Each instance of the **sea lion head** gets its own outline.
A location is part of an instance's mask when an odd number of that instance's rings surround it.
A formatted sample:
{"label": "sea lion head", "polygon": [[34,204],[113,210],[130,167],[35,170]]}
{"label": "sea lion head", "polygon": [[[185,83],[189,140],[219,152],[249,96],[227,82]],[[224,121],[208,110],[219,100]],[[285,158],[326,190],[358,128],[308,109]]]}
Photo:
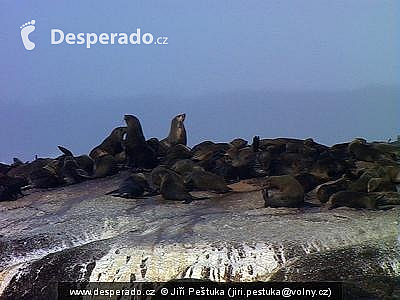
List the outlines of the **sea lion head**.
{"label": "sea lion head", "polygon": [[132,134],[136,136],[138,136],[144,139],[144,136],[142,128],[140,122],[138,118],[132,115],[126,115],[125,114],[124,119],[127,125],[127,134]]}
{"label": "sea lion head", "polygon": [[111,133],[111,137],[112,136],[118,137],[118,139],[122,139],[122,138],[127,131],[127,127],[118,127],[114,129],[113,129]]}
{"label": "sea lion head", "polygon": [[178,122],[182,122],[183,123],[185,119],[186,115],[185,113],[178,115],[175,117]]}
{"label": "sea lion head", "polygon": [[140,123],[137,117],[136,117],[132,115],[124,115],[124,119],[127,124],[136,124]]}

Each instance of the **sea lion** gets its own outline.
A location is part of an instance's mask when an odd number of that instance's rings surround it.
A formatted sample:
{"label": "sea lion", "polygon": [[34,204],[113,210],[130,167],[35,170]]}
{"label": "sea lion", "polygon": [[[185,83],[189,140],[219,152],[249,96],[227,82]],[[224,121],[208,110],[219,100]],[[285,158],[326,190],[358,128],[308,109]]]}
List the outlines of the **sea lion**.
{"label": "sea lion", "polygon": [[26,182],[26,185],[31,184],[32,172],[39,170],[45,166],[52,161],[53,161],[53,159],[47,158],[39,158],[29,163],[25,163],[21,165],[14,167],[7,172],[8,177],[20,178],[24,178]]}
{"label": "sea lion", "polygon": [[396,186],[397,185],[386,178],[372,178],[368,181],[367,186],[367,191],[370,192],[395,192],[397,191]]}
{"label": "sea lion", "polygon": [[288,143],[301,144],[303,143],[303,141],[298,139],[284,138],[277,138],[275,139],[264,139],[260,140],[260,142],[259,146],[261,150],[268,151],[272,154],[279,154],[286,151],[287,145]]}
{"label": "sea lion", "polygon": [[[210,141],[204,141],[194,146],[191,150],[191,151],[194,157],[197,152],[202,152],[207,151],[211,149],[212,149],[215,144],[214,142]],[[229,149],[229,144],[228,147]]]}
{"label": "sea lion", "polygon": [[329,209],[332,209],[343,206],[354,208],[363,209],[361,208],[370,209],[377,209],[377,197],[368,193],[361,192],[343,191],[339,191],[341,192],[334,193],[329,199],[330,204]]}
{"label": "sea lion", "polygon": [[160,193],[165,200],[175,200],[189,202],[195,200],[206,199],[204,198],[200,198],[192,196],[186,189],[182,179],[170,175],[172,174],[164,173],[161,176]]}
{"label": "sea lion", "polygon": [[400,166],[398,165],[390,165],[386,166],[379,166],[376,170],[380,177],[384,178],[391,182],[396,183],[400,183]]}
{"label": "sea lion", "polygon": [[196,165],[196,163],[189,159],[182,159],[177,161],[172,165],[171,169],[182,175],[185,173],[190,172],[191,172]]}
{"label": "sea lion", "polygon": [[81,155],[74,158],[79,168],[85,171],[88,175],[92,175],[93,174],[94,162],[92,158],[90,156],[86,155]]}
{"label": "sea lion", "polygon": [[354,157],[358,160],[370,162],[385,161],[393,161],[394,158],[393,155],[389,155],[373,147],[364,140],[362,139],[356,139],[348,145],[348,152]]}
{"label": "sea lion", "polygon": [[0,163],[0,174],[5,174],[12,168],[11,166],[6,164]]}
{"label": "sea lion", "polygon": [[[224,156],[224,160],[225,164],[224,167],[225,171],[224,176],[227,180],[235,180],[246,179],[265,176],[270,173],[266,170],[268,170],[270,161],[270,154],[265,152],[254,152],[251,147],[246,147],[244,148],[235,150],[229,149]],[[219,171],[218,174],[222,174]]]}
{"label": "sea lion", "polygon": [[376,198],[376,202],[378,207],[380,206],[391,205],[400,205],[400,193],[396,192],[373,192],[368,194]]}
{"label": "sea lion", "polygon": [[36,168],[31,171],[29,175],[29,180],[32,186],[38,188],[50,188],[57,187],[64,184],[64,181],[61,174],[61,169],[63,162],[59,160],[53,160],[44,166]]}
{"label": "sea lion", "polygon": [[187,137],[185,128],[184,124],[185,116],[187,116],[183,113],[174,117],[171,122],[171,125],[170,130],[168,135],[165,139],[161,140],[161,144],[165,147],[168,148],[170,147],[178,144],[187,145]]}
{"label": "sea lion", "polygon": [[248,146],[248,141],[245,140],[241,138],[237,138],[233,140],[230,143],[232,146],[238,149],[241,149],[247,146]]}
{"label": "sea lion", "polygon": [[173,177],[177,180],[182,180],[181,175],[175,171],[164,165],[160,165],[158,166],[152,170],[151,175],[151,180],[153,185],[157,187],[160,187],[162,179],[162,175],[168,174],[169,175]]}
{"label": "sea lion", "polygon": [[96,178],[100,178],[116,174],[119,170],[117,162],[113,156],[102,150],[100,149],[102,148],[97,148],[94,153],[95,153],[94,166],[94,172],[93,177]]}
{"label": "sea lion", "polygon": [[162,164],[171,165],[175,163],[177,161],[183,159],[188,159],[192,157],[192,156],[190,148],[182,144],[178,144],[171,146],[167,151],[165,156],[162,160]]}
{"label": "sea lion", "polygon": [[[93,158],[87,155],[74,156],[72,152],[68,149],[64,147],[60,146],[58,146],[59,150],[64,154],[56,159],[61,160],[62,160],[66,158],[67,157],[72,157],[77,165],[76,169],[81,169],[85,171],[90,176],[93,172],[94,163]],[[104,149],[100,150],[102,148],[99,148],[92,150],[91,154],[96,157],[96,153],[97,153],[101,151],[107,152]]]}
{"label": "sea lion", "polygon": [[373,178],[378,178],[379,176],[376,170],[370,169],[362,172],[358,172],[359,176],[356,180],[352,180],[347,189],[350,191],[357,192],[368,192],[368,182]]}
{"label": "sea lion", "polygon": [[92,149],[89,155],[90,157],[94,159],[95,158],[95,154],[94,152],[99,148],[111,155],[115,156],[116,155],[124,150],[122,146],[123,138],[127,131],[127,127],[118,127],[113,129],[109,136],[99,145]]}
{"label": "sea lion", "polygon": [[142,173],[134,173],[130,175],[130,176],[123,180],[118,189],[110,192],[106,193],[106,195],[110,195],[118,197],[127,198],[135,198],[142,197],[145,192],[152,192],[152,191],[148,183],[144,174]]}
{"label": "sea lion", "polygon": [[127,124],[127,130],[126,139],[124,145],[127,158],[128,167],[149,169],[156,167],[157,163],[156,155],[153,149],[146,143],[142,128],[139,120],[135,116],[129,115],[125,115],[124,119]]}
{"label": "sea lion", "polygon": [[303,153],[304,154],[309,155],[313,155],[317,154],[320,155],[326,153],[328,153],[330,149],[329,147],[316,142],[311,138],[308,138],[303,141],[304,148],[302,149]]}
{"label": "sea lion", "polygon": [[258,152],[260,149],[260,138],[259,136],[255,136],[253,137],[252,146],[251,144],[253,151],[254,152]]}
{"label": "sea lion", "polygon": [[383,153],[389,154],[390,155],[391,154],[394,159],[396,159],[400,158],[400,147],[390,143],[380,142],[373,142],[370,144],[372,148],[377,150]]}
{"label": "sea lion", "polygon": [[313,190],[314,188],[323,183],[327,181],[322,178],[318,177],[312,174],[304,172],[303,172],[294,176],[297,181],[302,185],[305,193],[307,193]]}
{"label": "sea lion", "polygon": [[213,173],[206,171],[200,167],[194,167],[192,172],[187,172],[189,173],[184,174],[184,185],[191,190],[194,189],[196,190],[211,191],[218,193],[226,193],[231,191],[224,180],[224,178]]}
{"label": "sea lion", "polygon": [[13,162],[11,166],[14,167],[21,166],[25,164],[19,159],[15,157],[13,158]]}
{"label": "sea lion", "polygon": [[349,187],[350,183],[350,180],[344,176],[334,181],[327,182],[317,186],[316,190],[316,194],[317,198],[321,203],[325,203],[329,201],[330,196],[337,192],[345,190]]}
{"label": "sea lion", "polygon": [[351,162],[338,159],[328,156],[324,157],[321,157],[315,161],[311,160],[312,165],[309,168],[309,173],[319,177],[324,178],[328,180],[334,180],[339,178],[345,174],[353,167]]}
{"label": "sea lion", "polygon": [[330,155],[335,159],[348,159],[349,157],[348,147],[349,143],[343,143],[339,144],[336,144],[330,147],[329,152]]}
{"label": "sea lion", "polygon": [[9,176],[2,174],[0,174],[0,202],[3,201],[12,201],[18,199],[19,196],[24,196],[22,192],[21,191],[21,187],[24,186],[25,182],[22,178],[13,178]]}
{"label": "sea lion", "polygon": [[287,175],[280,176],[269,176],[265,182],[266,187],[262,192],[265,203],[265,207],[297,207],[301,206],[304,202],[304,190],[302,186],[293,176]]}
{"label": "sea lion", "polygon": [[92,178],[87,172],[79,167],[75,159],[71,156],[66,156],[63,161],[62,173],[64,178],[65,183],[70,184],[72,184],[79,183]]}
{"label": "sea lion", "polygon": [[160,145],[160,141],[156,138],[153,137],[146,141],[146,142],[153,150],[157,155],[164,155],[166,154],[162,151],[160,151],[161,149]]}
{"label": "sea lion", "polygon": [[226,143],[215,143],[208,141],[206,141],[195,146],[191,151],[192,155],[191,159],[196,162],[197,162],[199,166],[203,167],[205,170],[209,171],[214,172],[217,164],[217,161],[225,156],[227,150],[234,147]]}

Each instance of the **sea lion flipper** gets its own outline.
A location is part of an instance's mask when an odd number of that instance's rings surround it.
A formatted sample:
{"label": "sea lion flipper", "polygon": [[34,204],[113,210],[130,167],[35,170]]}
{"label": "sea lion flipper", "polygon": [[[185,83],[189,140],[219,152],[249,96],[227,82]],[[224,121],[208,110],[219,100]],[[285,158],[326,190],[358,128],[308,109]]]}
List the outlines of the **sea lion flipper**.
{"label": "sea lion flipper", "polygon": [[119,189],[118,189],[105,193],[105,195],[111,195],[116,193],[119,192]]}
{"label": "sea lion flipper", "polygon": [[85,170],[78,168],[77,170],[76,168],[77,175],[78,175],[83,178],[86,179],[93,179],[93,176],[89,175]]}
{"label": "sea lion flipper", "polygon": [[191,201],[198,200],[203,200],[210,199],[210,197],[208,196],[202,196],[198,197],[192,196],[190,198]]}
{"label": "sea lion flipper", "polygon": [[74,156],[72,152],[69,150],[61,146],[57,146],[59,150],[65,154],[67,156],[72,156],[72,157]]}

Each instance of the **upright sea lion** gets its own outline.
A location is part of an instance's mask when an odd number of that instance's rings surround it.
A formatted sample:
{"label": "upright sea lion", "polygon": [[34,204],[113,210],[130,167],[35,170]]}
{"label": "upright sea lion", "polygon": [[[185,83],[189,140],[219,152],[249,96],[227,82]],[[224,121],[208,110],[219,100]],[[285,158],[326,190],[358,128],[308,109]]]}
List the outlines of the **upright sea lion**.
{"label": "upright sea lion", "polygon": [[170,131],[168,135],[165,139],[161,140],[161,144],[167,148],[178,144],[187,145],[187,137],[184,122],[186,114],[181,114],[176,116],[172,119],[171,124]]}
{"label": "upright sea lion", "polygon": [[293,176],[287,175],[280,176],[271,176],[267,178],[266,182],[266,187],[263,191],[263,197],[265,201],[265,207],[297,207],[301,206],[304,202],[304,190],[302,186]]}
{"label": "upright sea lion", "polygon": [[94,155],[95,150],[99,148],[103,150],[109,154],[114,156],[118,154],[119,153],[123,152],[122,144],[124,135],[127,131],[127,127],[118,127],[114,129],[113,129],[109,136],[99,145],[92,149],[89,155],[90,157],[94,159],[95,157],[95,153]]}
{"label": "upright sea lion", "polygon": [[128,166],[135,168],[142,168],[149,169],[153,168],[157,165],[157,161],[156,154],[152,148],[146,143],[142,128],[139,120],[134,116],[126,114],[124,118],[127,124],[127,131],[125,143],[124,142]]}
{"label": "upright sea lion", "polygon": [[340,191],[332,195],[329,199],[330,205],[329,209],[331,209],[343,206],[354,208],[358,208],[375,209],[377,208],[377,202],[376,204],[377,197],[373,195],[367,193],[359,192],[344,191]]}
{"label": "upright sea lion", "polygon": [[260,138],[259,136],[255,136],[253,137],[252,146],[253,152],[255,152],[259,151],[260,147]]}

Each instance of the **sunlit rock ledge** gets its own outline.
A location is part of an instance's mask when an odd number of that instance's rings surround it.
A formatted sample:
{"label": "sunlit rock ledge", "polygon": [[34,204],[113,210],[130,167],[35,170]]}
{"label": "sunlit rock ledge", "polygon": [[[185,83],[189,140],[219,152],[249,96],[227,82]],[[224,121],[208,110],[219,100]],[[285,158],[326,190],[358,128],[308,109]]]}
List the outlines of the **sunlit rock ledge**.
{"label": "sunlit rock ledge", "polygon": [[31,190],[29,195],[13,202],[0,202],[0,292],[5,299],[14,299],[17,294],[19,299],[55,299],[56,295],[55,283],[62,281],[118,282],[141,281],[164,281],[187,278],[211,280],[220,282],[239,281],[342,281],[355,282],[365,293],[381,297],[396,292],[400,274],[400,208],[375,211],[344,208],[328,210],[324,207],[284,208],[264,208],[264,201],[259,190],[245,191],[222,196],[209,194],[211,198],[186,204],[163,200],[159,197],[148,199],[126,199],[103,195],[117,186],[124,174],[120,174],[113,177],[89,181],[71,186],[46,190]]}

